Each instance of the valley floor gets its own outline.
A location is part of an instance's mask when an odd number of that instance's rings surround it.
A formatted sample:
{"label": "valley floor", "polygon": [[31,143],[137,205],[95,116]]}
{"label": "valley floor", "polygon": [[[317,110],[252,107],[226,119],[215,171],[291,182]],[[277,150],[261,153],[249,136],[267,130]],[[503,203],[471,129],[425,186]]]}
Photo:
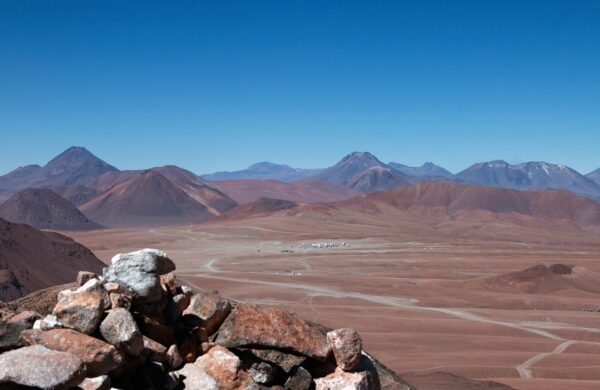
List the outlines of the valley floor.
{"label": "valley floor", "polygon": [[[216,222],[200,225],[68,233],[107,263],[115,253],[150,247],[164,249],[177,264],[178,276],[199,289],[217,289],[224,295],[240,301],[278,305],[294,310],[305,318],[337,329],[351,323],[363,337],[366,349],[390,368],[409,378],[439,371],[502,382],[519,389],[600,389],[600,313],[586,310],[599,308],[600,281],[594,278],[600,271],[600,236],[589,232],[535,232],[529,235],[515,231],[509,226],[499,226],[495,234],[489,227],[467,226],[420,225],[417,221],[403,221],[393,225],[371,221],[342,221],[272,216],[249,220]],[[536,276],[496,281],[494,277],[540,264],[552,265],[556,263],[574,266],[578,272],[568,277],[567,286]],[[333,242],[339,246],[331,248],[305,248],[302,243]]]}

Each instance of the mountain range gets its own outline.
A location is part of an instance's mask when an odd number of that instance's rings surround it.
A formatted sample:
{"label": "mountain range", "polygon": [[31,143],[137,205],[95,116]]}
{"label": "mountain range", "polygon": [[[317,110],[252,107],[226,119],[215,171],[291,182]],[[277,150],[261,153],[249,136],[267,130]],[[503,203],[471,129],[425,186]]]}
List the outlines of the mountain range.
{"label": "mountain range", "polygon": [[260,162],[254,164],[243,170],[237,171],[222,171],[204,175],[203,178],[207,180],[237,180],[241,179],[246,180],[276,180],[286,182],[302,179],[316,175],[321,170],[317,169],[297,169],[284,164],[277,164],[269,162]]}
{"label": "mountain range", "polygon": [[581,228],[590,227],[595,228],[600,227],[600,204],[569,192],[556,190],[528,191],[445,182],[426,182],[412,184],[391,190],[360,195],[350,199],[329,203],[316,205],[262,198],[252,203],[241,206],[222,216],[218,220],[241,219],[277,215],[288,217],[300,216],[311,214],[310,218],[317,219],[314,214],[320,214],[334,220],[353,221],[359,218],[372,219],[391,227],[390,222],[402,218],[416,218],[420,221],[434,221],[438,224],[459,219],[475,222],[479,227],[484,222],[503,221],[518,225],[546,223],[561,223]]}
{"label": "mountain range", "polygon": [[454,180],[468,183],[506,188],[511,188],[524,190],[537,189],[564,189],[587,197],[600,199],[600,185],[591,179],[564,165],[551,164],[544,162],[531,162],[514,165],[509,164],[503,160],[475,164],[455,175]]}
{"label": "mountain range", "polygon": [[18,168],[7,174],[0,177],[0,193],[5,192],[15,192],[21,189],[33,187],[54,186],[66,186],[85,185],[91,182],[101,175],[108,172],[118,172],[117,168],[110,165],[100,159],[83,147],[71,147],[50,161],[45,166],[33,165]]}
{"label": "mountain range", "polygon": [[432,163],[426,163],[419,167],[413,167],[393,162],[386,164],[369,152],[352,152],[333,166],[321,169],[297,169],[286,165],[264,162],[255,164],[243,171],[217,173],[201,177],[190,171],[173,165],[169,165],[142,170],[120,170],[100,159],[83,147],[71,147],[43,166],[30,165],[16,169],[0,178],[0,216],[14,222],[26,223],[38,228],[66,230],[83,230],[96,228],[200,223],[226,213],[240,205],[267,198],[303,203],[325,203],[342,201],[366,193],[381,192],[425,182],[451,182],[528,191],[545,189],[564,190],[595,200],[600,200],[599,170],[585,176],[566,166],[539,162],[534,162],[512,165],[504,161],[493,161],[474,164],[456,175]]}

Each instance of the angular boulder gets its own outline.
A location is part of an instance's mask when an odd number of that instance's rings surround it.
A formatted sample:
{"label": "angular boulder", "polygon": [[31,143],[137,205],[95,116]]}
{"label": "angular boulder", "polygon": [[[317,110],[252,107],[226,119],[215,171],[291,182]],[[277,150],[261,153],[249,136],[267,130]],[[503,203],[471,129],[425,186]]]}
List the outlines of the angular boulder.
{"label": "angular boulder", "polygon": [[327,359],[331,351],[325,335],[319,328],[301,319],[295,314],[276,307],[264,307],[247,304],[238,304],[221,326],[215,341],[218,344],[228,348],[239,347],[255,347],[277,349],[285,351],[290,350],[308,357],[323,361]]}
{"label": "angular boulder", "polygon": [[148,357],[151,361],[160,362],[162,363],[166,361],[167,348],[161,344],[143,335],[144,350]]}
{"label": "angular boulder", "polygon": [[338,367],[335,372],[330,374],[325,377],[315,379],[315,390],[369,390],[374,389],[367,372],[362,371],[356,372],[347,372]]}
{"label": "angular boulder", "polygon": [[92,291],[96,291],[102,295],[103,302],[104,306],[104,310],[110,309],[110,300],[108,292],[105,289],[102,283],[99,279],[91,278],[84,284],[77,289],[76,292],[81,292],[86,291],[90,292]]}
{"label": "angular boulder", "polygon": [[40,345],[35,345],[13,350],[0,355],[0,388],[8,388],[12,385],[28,386],[35,388],[53,390],[69,389],[80,383],[85,378],[85,367],[83,361],[76,356],[65,352],[54,351]]}
{"label": "angular boulder", "polygon": [[199,325],[205,328],[208,334],[213,334],[219,327],[230,313],[232,308],[229,300],[221,296],[215,291],[203,292],[193,295],[188,306],[183,312],[184,320],[186,320],[194,325]]}
{"label": "angular boulder", "polygon": [[196,360],[195,364],[202,369],[216,381],[219,389],[226,390],[232,390],[240,388],[244,388],[243,384],[247,383],[249,378],[242,371],[242,367],[241,360],[234,354],[225,348],[219,346],[215,346],[209,350],[206,354],[201,356]]}
{"label": "angular boulder", "polygon": [[76,330],[82,333],[89,334],[93,333],[97,328],[103,314],[104,306],[103,295],[97,291],[80,291],[65,296],[59,300],[53,311],[53,315],[57,317],[58,321],[62,326]]}
{"label": "angular boulder", "polygon": [[107,282],[112,282],[120,284],[128,288],[133,292],[134,303],[155,303],[160,301],[162,297],[162,291],[159,276],[171,272],[175,270],[175,265],[167,256],[164,252],[154,249],[144,249],[139,251],[122,254],[118,254],[112,258],[111,265],[104,270],[103,278]]}
{"label": "angular boulder", "polygon": [[20,339],[24,345],[41,345],[55,351],[67,352],[80,358],[85,364],[87,369],[87,373],[92,376],[99,376],[107,374],[121,365],[123,361],[122,355],[111,345],[101,340],[70,329],[56,329],[45,331],[32,329],[21,332]]}
{"label": "angular boulder", "polygon": [[174,373],[181,383],[183,383],[185,389],[219,390],[217,383],[213,378],[197,365],[192,363],[188,363],[179,370]]}
{"label": "angular boulder", "polygon": [[105,340],[119,349],[123,350],[130,355],[135,356],[140,354],[144,348],[144,343],[143,336],[139,329],[135,320],[130,312],[123,308],[117,308],[109,311],[106,317],[100,325],[100,333]]}
{"label": "angular boulder", "polygon": [[25,311],[11,317],[7,322],[0,322],[0,353],[12,349],[22,346],[19,340],[19,336],[21,331],[31,328],[40,317],[40,314],[30,311]]}
{"label": "angular boulder", "polygon": [[286,390],[305,390],[314,388],[312,375],[303,367],[298,367],[292,371],[284,386]]}
{"label": "angular boulder", "polygon": [[337,365],[345,371],[349,371],[355,368],[361,359],[362,343],[360,336],[355,330],[348,328],[344,328],[328,332],[327,335],[327,340],[332,349]]}

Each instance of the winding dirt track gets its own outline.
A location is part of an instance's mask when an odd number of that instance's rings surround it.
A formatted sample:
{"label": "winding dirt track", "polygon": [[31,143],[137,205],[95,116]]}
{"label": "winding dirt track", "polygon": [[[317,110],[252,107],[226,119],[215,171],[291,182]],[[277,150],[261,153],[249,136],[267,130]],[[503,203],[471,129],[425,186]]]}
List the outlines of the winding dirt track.
{"label": "winding dirt track", "polygon": [[[563,352],[571,345],[577,342],[576,340],[566,340],[545,330],[549,328],[557,330],[577,330],[600,333],[600,328],[592,328],[558,324],[542,324],[538,326],[505,320],[501,321],[487,318],[461,310],[420,306],[416,305],[418,300],[410,298],[402,298],[370,295],[361,293],[345,292],[323,287],[294,283],[283,283],[231,277],[203,274],[202,277],[249,284],[256,284],[288,289],[298,289],[310,292],[312,296],[324,296],[338,298],[349,298],[362,300],[383,305],[406,309],[423,310],[441,313],[464,320],[517,329],[554,340],[563,341],[553,351],[540,353],[532,357],[525,362],[515,367],[521,378],[533,378],[531,366],[552,354],[559,354]],[[214,267],[215,259],[206,264],[208,269],[213,273],[221,272]],[[183,279],[187,276],[200,276],[197,274],[182,274]],[[192,287],[201,288],[193,283],[188,281]]]}
{"label": "winding dirt track", "polygon": [[[467,239],[455,239],[455,233],[402,226],[390,231],[392,225],[380,228],[373,224],[322,224],[290,225],[285,221],[265,219],[259,226],[236,225],[167,226],[158,228],[78,233],[72,235],[107,262],[115,253],[147,247],[156,247],[167,251],[178,264],[178,276],[197,288],[214,289],[240,301],[287,306],[309,319],[331,326],[355,326],[364,336],[368,350],[400,374],[420,373],[427,374],[441,370],[468,377],[496,380],[523,389],[596,388],[600,388],[600,333],[598,313],[582,311],[587,307],[597,307],[598,295],[585,291],[567,290],[545,293],[528,293],[517,287],[499,292],[478,283],[463,284],[509,272],[520,271],[537,264],[566,263],[600,273],[600,238],[592,238],[591,244],[574,244],[579,234],[561,237],[567,244],[558,246],[556,233],[544,237],[535,229],[533,239],[527,236],[529,230],[514,231],[512,225],[503,236],[494,231],[475,234]],[[351,242],[352,248],[302,249],[297,244],[323,241]],[[503,238],[494,242],[489,236]]]}

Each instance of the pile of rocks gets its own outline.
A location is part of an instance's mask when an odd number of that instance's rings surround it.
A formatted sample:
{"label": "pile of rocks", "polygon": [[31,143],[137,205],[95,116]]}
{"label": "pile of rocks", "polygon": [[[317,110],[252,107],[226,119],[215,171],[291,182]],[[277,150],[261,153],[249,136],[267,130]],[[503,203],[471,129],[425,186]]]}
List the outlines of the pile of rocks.
{"label": "pile of rocks", "polygon": [[222,297],[216,292],[194,292],[190,287],[177,285],[174,273],[175,265],[163,252],[150,248],[135,252],[116,255],[101,276],[86,272],[79,272],[77,289],[61,291],[52,313],[43,317],[32,311],[23,311],[2,324],[0,334],[0,387],[4,388],[91,389],[121,388],[126,389],[288,389],[293,390],[380,389],[380,382],[373,360],[363,352],[359,335],[350,328],[330,331],[279,308],[237,303]]}

